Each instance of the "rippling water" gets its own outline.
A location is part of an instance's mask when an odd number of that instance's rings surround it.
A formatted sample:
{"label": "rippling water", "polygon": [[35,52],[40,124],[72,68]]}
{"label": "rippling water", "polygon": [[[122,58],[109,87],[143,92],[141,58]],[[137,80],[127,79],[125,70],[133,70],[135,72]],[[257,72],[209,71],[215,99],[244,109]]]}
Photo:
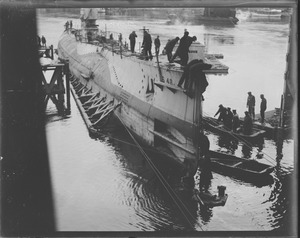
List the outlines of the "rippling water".
{"label": "rippling water", "polygon": [[[140,152],[124,128],[117,123],[111,123],[110,128],[97,138],[91,138],[72,99],[72,114],[67,117],[58,116],[54,105],[50,103],[47,109],[46,127],[53,188],[55,201],[57,227],[59,231],[176,231],[180,230],[213,231],[259,231],[279,229],[289,229],[292,175],[294,170],[294,140],[284,139],[282,148],[283,158],[277,158],[277,145],[274,140],[266,139],[249,148],[242,143],[207,132],[213,150],[217,150],[243,157],[254,159],[259,155],[260,162],[276,166],[273,184],[259,186],[215,173],[210,190],[217,193],[217,185],[226,185],[226,192],[229,196],[225,207],[206,208],[193,201],[190,192],[183,189],[180,182],[182,171],[176,164],[163,158],[149,148],[144,148],[150,160],[157,167],[172,189],[164,187],[148,160]],[[191,35],[196,35],[200,42],[205,42],[208,48],[208,53],[221,53],[225,56],[223,62],[231,68],[228,76],[209,76],[209,85],[205,94],[204,110],[206,115],[213,115],[220,103],[235,109],[241,114],[246,108],[247,91],[252,91],[259,102],[259,94],[264,93],[268,101],[268,109],[272,110],[280,105],[280,97],[282,93],[289,29],[288,23],[277,21],[252,21],[242,18],[237,26],[221,26],[189,24],[166,25],[166,20],[157,20],[110,17],[98,21],[99,26],[122,33],[124,38],[134,29],[138,34],[138,42],[142,39],[140,30],[144,26],[150,29],[151,36],[159,35],[163,46],[168,38],[182,35],[184,28],[188,29]],[[38,27],[40,35],[45,35],[48,43],[56,47],[65,22],[72,19],[75,26],[80,23],[77,19],[46,16],[38,14]]]}

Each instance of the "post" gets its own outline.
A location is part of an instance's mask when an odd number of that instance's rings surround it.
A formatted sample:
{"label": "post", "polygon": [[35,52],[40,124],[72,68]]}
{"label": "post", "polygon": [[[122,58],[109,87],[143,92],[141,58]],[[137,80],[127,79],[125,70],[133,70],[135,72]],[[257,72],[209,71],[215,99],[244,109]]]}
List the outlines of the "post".
{"label": "post", "polygon": [[67,103],[66,114],[69,115],[70,115],[71,111],[70,98],[70,78],[69,65],[69,61],[67,60],[65,64],[65,69],[66,85],[66,97]]}
{"label": "post", "polygon": [[50,46],[51,54],[51,58],[53,61],[54,58],[53,45]]}

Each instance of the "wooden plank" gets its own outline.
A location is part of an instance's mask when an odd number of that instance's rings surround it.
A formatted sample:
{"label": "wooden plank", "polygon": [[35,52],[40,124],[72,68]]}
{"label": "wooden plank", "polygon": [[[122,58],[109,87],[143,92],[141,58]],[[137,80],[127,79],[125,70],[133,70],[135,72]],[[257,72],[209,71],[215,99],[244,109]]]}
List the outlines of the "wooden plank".
{"label": "wooden plank", "polygon": [[150,7],[148,8],[161,7],[175,7],[179,8],[194,7],[232,7],[230,8],[239,7],[280,7],[296,7],[298,1],[290,0],[254,0],[250,1],[238,0],[191,0],[187,1],[181,0],[167,0],[163,1],[159,0],[150,1],[142,0],[129,1],[117,0],[102,0],[80,1],[74,0],[56,1],[42,2],[38,0],[25,0],[21,1],[4,1],[3,5],[7,4],[11,6],[14,5],[21,7],[27,7],[29,3],[32,7],[46,8],[44,7],[65,8],[83,7],[90,8],[94,7],[111,8],[121,7],[136,8],[143,8]]}

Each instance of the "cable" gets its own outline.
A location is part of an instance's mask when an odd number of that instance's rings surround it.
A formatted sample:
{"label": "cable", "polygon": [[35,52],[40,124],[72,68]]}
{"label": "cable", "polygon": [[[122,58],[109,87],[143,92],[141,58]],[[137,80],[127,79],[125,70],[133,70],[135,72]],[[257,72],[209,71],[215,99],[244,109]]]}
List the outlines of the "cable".
{"label": "cable", "polygon": [[[183,208],[187,211],[188,215],[190,215],[193,219],[193,217],[182,201],[180,199],[177,194],[176,194],[168,183],[160,172],[156,167],[148,156],[136,140],[132,134],[129,130],[125,125],[121,118],[116,114],[115,114],[121,122],[127,131],[130,136],[136,144],[142,154],[146,159],[149,164],[157,176],[158,178],[169,194],[170,196],[178,207],[181,212],[188,222],[193,229],[193,226],[191,222],[183,210],[178,203],[175,198],[176,197],[177,199],[181,204]],[[203,232],[203,230],[202,228],[199,223],[198,225]],[[173,194],[174,195],[176,196],[174,198]]]}

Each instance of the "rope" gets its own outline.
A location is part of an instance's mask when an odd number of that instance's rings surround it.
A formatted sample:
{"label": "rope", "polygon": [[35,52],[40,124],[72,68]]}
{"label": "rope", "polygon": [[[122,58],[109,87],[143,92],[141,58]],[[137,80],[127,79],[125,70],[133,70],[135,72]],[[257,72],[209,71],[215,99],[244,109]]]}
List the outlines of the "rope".
{"label": "rope", "polygon": [[[130,136],[137,146],[142,154],[144,156],[158,178],[167,191],[174,202],[178,207],[180,211],[186,219],[190,226],[193,228],[193,225],[185,213],[186,212],[182,209],[178,203],[179,201],[181,205],[185,210],[186,210],[187,214],[193,218],[192,214],[191,214],[187,208],[174,191],[169,184],[165,179],[158,169],[156,167],[148,156],[143,149],[136,140],[132,134],[129,130],[125,125],[121,118],[116,114],[115,114],[119,119],[127,131]],[[199,223],[197,223],[201,230],[203,231],[203,230]],[[176,200],[177,198],[178,202]]]}

